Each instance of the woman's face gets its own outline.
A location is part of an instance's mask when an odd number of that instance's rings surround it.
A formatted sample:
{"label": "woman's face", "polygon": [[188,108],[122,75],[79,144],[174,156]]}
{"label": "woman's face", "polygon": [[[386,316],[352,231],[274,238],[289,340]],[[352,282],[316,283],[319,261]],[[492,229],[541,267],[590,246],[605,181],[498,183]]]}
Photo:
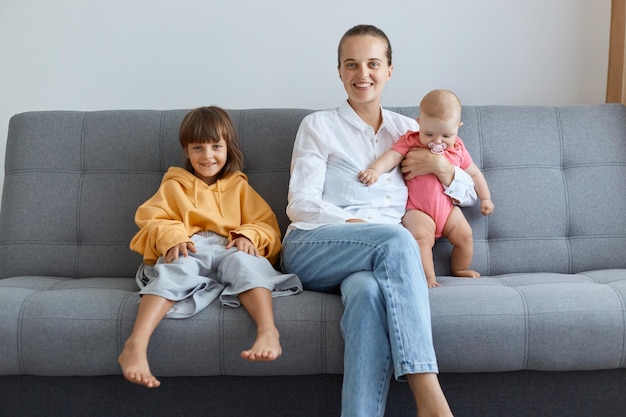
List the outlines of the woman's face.
{"label": "woman's face", "polygon": [[387,46],[385,40],[372,36],[364,35],[362,36],[353,36],[345,39],[341,49],[340,57],[339,74],[351,104],[354,105],[371,103],[379,105],[383,89],[387,81],[392,77],[393,66],[388,64],[386,53]]}

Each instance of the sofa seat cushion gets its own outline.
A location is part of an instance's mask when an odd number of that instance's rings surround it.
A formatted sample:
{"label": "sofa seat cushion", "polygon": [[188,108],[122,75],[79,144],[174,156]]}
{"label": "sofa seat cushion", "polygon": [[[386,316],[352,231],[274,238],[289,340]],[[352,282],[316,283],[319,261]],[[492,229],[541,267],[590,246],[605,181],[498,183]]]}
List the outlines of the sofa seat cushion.
{"label": "sofa seat cushion", "polygon": [[[626,366],[626,269],[612,269],[573,274],[537,273],[512,274],[474,279],[438,277],[442,286],[430,290],[434,340],[441,372],[488,372],[526,370],[557,371],[612,369]],[[96,278],[74,279],[47,277],[23,276],[0,280],[0,311],[2,334],[11,335],[0,342],[0,375],[22,374],[41,375],[97,375],[118,374],[117,357],[132,328],[139,299],[134,278]],[[284,355],[275,363],[251,364],[239,358],[240,351],[250,346],[254,339],[254,325],[244,309],[223,308],[216,302],[193,318],[182,320],[163,320],[153,337],[149,352],[153,372],[160,376],[269,375],[337,374],[343,371],[343,342],[339,325],[343,308],[339,295],[305,291],[302,295],[274,299],[277,325],[282,335]]]}
{"label": "sofa seat cushion", "polygon": [[431,289],[430,294],[434,339],[441,372],[485,372],[522,370],[561,371],[609,369],[626,367],[626,269],[608,269],[573,274],[539,273],[512,274],[474,279],[443,277],[437,278],[443,286]]}
{"label": "sofa seat cushion", "polygon": [[[18,374],[68,376],[120,374],[117,358],[133,326],[139,301],[138,290],[134,279],[108,277],[75,279],[33,276],[21,276],[0,280],[0,335],[0,375],[14,375]],[[240,352],[253,345],[255,334],[254,323],[243,308],[233,309],[214,303],[194,317],[182,320],[164,319],[153,335],[149,350],[149,357],[152,371],[159,376],[273,375],[338,374],[342,372],[343,358],[343,344],[339,324],[343,309],[339,295],[308,292],[297,296],[274,298],[275,319],[282,336],[283,354],[279,360],[271,363],[251,363],[241,359]]]}

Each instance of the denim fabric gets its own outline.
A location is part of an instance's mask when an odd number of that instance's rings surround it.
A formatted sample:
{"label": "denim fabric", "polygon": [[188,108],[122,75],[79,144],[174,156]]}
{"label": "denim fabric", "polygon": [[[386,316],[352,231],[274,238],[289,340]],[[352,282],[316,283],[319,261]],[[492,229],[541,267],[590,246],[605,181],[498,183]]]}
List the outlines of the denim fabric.
{"label": "denim fabric", "polygon": [[360,223],[327,225],[311,230],[293,230],[285,237],[282,254],[284,270],[299,275],[305,289],[319,291],[332,291],[340,288],[345,309],[341,324],[345,342],[344,363],[344,384],[342,396],[342,416],[383,416],[391,372],[398,378],[407,374],[438,371],[432,340],[429,296],[418,247],[410,233],[400,225]]}

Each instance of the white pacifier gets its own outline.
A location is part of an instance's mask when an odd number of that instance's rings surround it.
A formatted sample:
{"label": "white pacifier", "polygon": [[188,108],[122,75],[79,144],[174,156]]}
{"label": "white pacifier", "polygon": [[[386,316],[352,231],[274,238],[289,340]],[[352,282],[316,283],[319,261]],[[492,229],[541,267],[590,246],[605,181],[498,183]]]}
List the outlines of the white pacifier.
{"label": "white pacifier", "polygon": [[428,146],[433,154],[437,154],[441,155],[447,147],[447,145],[443,142],[438,144],[433,142],[429,142]]}

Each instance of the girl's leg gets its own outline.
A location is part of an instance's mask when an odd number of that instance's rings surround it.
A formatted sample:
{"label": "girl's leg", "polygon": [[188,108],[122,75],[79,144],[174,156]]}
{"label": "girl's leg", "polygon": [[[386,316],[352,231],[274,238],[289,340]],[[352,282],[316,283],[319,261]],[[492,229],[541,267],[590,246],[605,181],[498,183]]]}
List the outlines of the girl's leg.
{"label": "girl's leg", "polygon": [[240,352],[243,358],[252,361],[272,361],[281,356],[282,350],[279,340],[279,333],[275,325],[273,310],[273,297],[278,296],[298,293],[302,290],[302,286],[296,275],[290,274],[282,274],[275,270],[269,261],[263,257],[256,257],[234,249],[217,251],[215,271],[217,280],[225,287],[220,297],[222,304],[234,307],[243,305],[257,326],[257,334],[255,342],[250,349]]}
{"label": "girl's leg", "polygon": [[125,346],[118,359],[120,366],[125,377],[130,381],[139,384],[144,385],[149,388],[155,388],[159,386],[160,382],[152,374],[149,367],[147,356],[147,351],[150,338],[157,326],[165,315],[174,304],[174,301],[169,300],[159,296],[146,294],[142,296],[138,309],[136,320],[131,334],[125,343]]}
{"label": "girl's leg", "polygon": [[403,224],[411,233],[417,242],[420,250],[422,264],[429,288],[439,286],[436,279],[432,250],[435,243],[435,238],[436,226],[434,221],[430,216],[423,212],[418,210],[408,210],[402,220]]}
{"label": "girl's leg", "polygon": [[277,359],[282,353],[282,349],[279,340],[279,333],[274,322],[272,298],[271,292],[265,288],[254,288],[239,294],[239,300],[255,322],[257,327],[257,337],[251,349],[241,352],[241,356],[245,359],[252,361],[271,361]]}
{"label": "girl's leg", "polygon": [[447,220],[446,224],[444,228],[443,234],[453,246],[451,258],[451,272],[453,276],[460,277],[476,278],[481,277],[479,273],[470,269],[471,264],[473,257],[473,239],[471,227],[459,207],[455,206]]}

